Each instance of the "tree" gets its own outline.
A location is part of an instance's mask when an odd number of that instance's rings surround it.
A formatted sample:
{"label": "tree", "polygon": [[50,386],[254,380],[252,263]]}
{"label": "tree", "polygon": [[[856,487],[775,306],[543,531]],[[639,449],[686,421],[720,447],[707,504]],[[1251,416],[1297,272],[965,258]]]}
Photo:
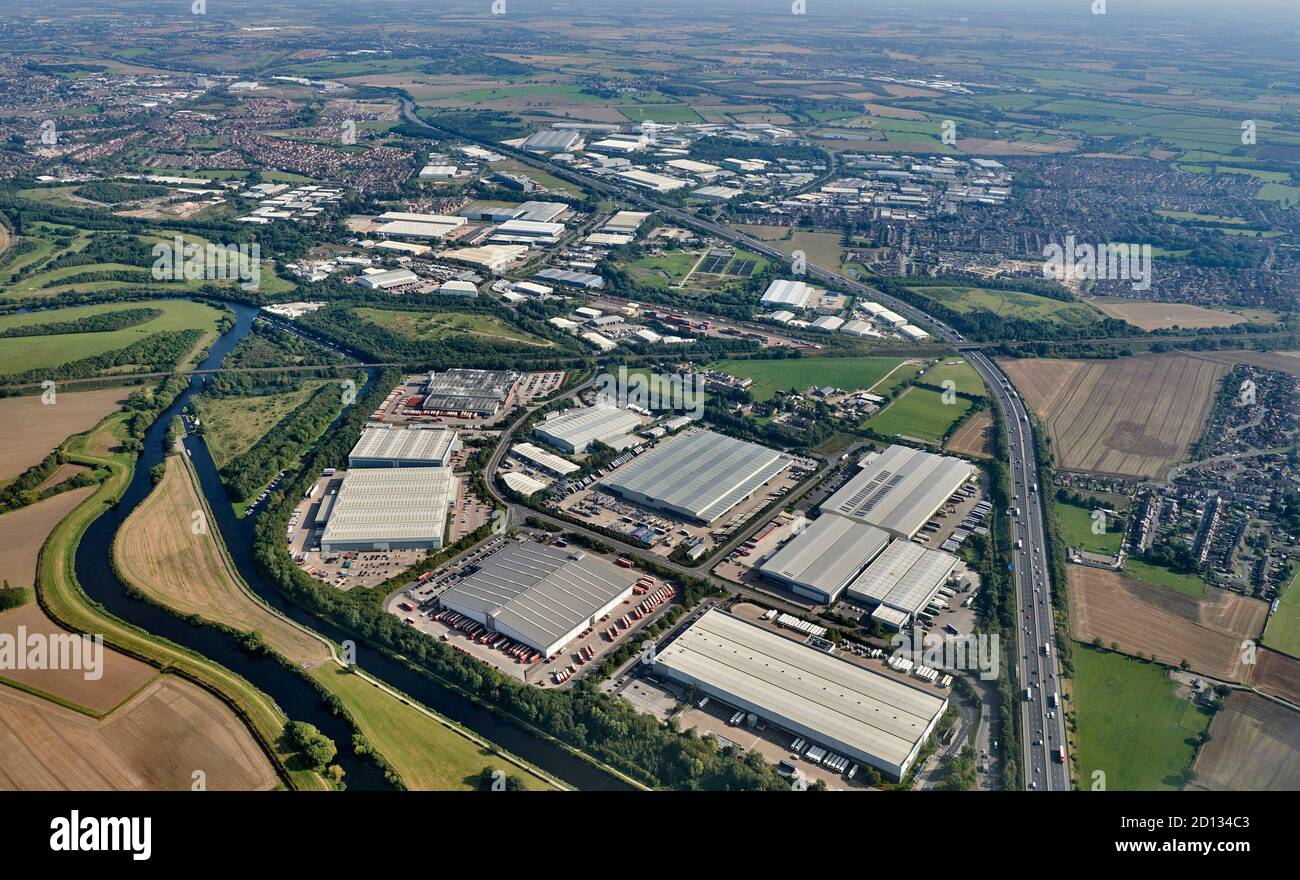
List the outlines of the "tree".
{"label": "tree", "polygon": [[313,725],[303,722],[291,721],[286,724],[285,734],[290,744],[307,762],[314,769],[321,770],[337,755],[337,749],[334,743]]}

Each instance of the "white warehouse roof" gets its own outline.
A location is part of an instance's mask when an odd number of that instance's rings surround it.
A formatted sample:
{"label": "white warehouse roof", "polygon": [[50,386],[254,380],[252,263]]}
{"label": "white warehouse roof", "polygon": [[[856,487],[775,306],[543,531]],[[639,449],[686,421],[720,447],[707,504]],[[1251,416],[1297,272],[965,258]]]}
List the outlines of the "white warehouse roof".
{"label": "white warehouse roof", "polygon": [[350,467],[374,466],[370,463],[394,466],[416,464],[446,466],[457,447],[457,433],[452,429],[403,428],[380,425],[367,425],[349,455]]}
{"label": "white warehouse roof", "polygon": [[943,585],[958,562],[957,557],[942,551],[926,548],[907,540],[896,540],[848,586],[847,596],[866,605],[882,604],[908,614],[915,614],[924,608]]}
{"label": "white warehouse roof", "polygon": [[405,546],[440,547],[443,542],[449,509],[457,494],[458,482],[450,468],[424,467],[420,468],[361,468],[349,470],[344,477],[321,541],[324,550],[342,550],[362,547]]}
{"label": "white warehouse roof", "polygon": [[567,410],[540,423],[534,429],[535,435],[562,450],[570,452],[585,452],[592,442],[601,441],[634,431],[641,426],[641,418],[635,413],[618,407],[599,404],[595,406]]}
{"label": "white warehouse roof", "polygon": [[721,517],[790,465],[790,460],[780,452],[752,443],[705,430],[684,432],[662,441],[652,449],[617,469],[601,481],[631,501],[681,514],[708,524]]}
{"label": "white warehouse roof", "polygon": [[799,309],[804,309],[814,289],[804,282],[800,281],[778,279],[772,281],[760,300],[761,304],[769,306],[787,306]]}
{"label": "white warehouse roof", "polygon": [[854,578],[888,543],[890,536],[882,530],[842,517],[822,516],[809,524],[760,566],[760,572],[766,576],[785,582],[798,592],[828,603],[833,602]]}
{"label": "white warehouse roof", "polygon": [[511,452],[520,458],[543,469],[562,477],[581,469],[578,465],[530,443],[518,443],[512,447]]}
{"label": "white warehouse roof", "polygon": [[875,766],[897,778],[904,776],[948,704],[946,699],[900,679],[868,669],[802,644],[771,631],[716,610],[710,610],[656,655],[656,670],[739,708],[745,709],[860,762]]}
{"label": "white warehouse roof", "polygon": [[963,460],[929,453],[898,445],[891,445],[882,453],[863,457],[861,470],[820,506],[821,511],[847,517],[882,528],[898,537],[911,538],[961,485],[977,473],[976,468]]}

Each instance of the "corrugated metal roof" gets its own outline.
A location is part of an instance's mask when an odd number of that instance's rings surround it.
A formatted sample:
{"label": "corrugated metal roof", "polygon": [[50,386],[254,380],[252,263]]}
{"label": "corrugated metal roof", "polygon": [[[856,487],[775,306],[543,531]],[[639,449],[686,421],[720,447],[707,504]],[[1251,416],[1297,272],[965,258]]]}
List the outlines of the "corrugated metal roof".
{"label": "corrugated metal roof", "polygon": [[845,587],[888,543],[890,535],[882,530],[842,517],[824,516],[812,522],[798,535],[791,539],[760,567],[761,573],[825,593],[833,601]]}
{"label": "corrugated metal roof", "polygon": [[977,471],[974,466],[962,460],[895,445],[864,463],[861,471],[821,505],[821,510],[878,526],[904,537],[912,537],[946,499]]}
{"label": "corrugated metal roof", "polygon": [[368,425],[363,430],[360,438],[350,453],[349,459],[377,459],[442,462],[446,459],[456,438],[456,431],[448,429],[418,429]]}
{"label": "corrugated metal roof", "polygon": [[959,560],[949,553],[926,548],[906,540],[896,540],[857,578],[848,587],[847,592],[850,597],[868,604],[878,602],[910,614],[920,611],[943,584]]}
{"label": "corrugated metal roof", "polygon": [[322,539],[322,543],[425,541],[438,544],[443,540],[450,502],[455,498],[458,482],[449,468],[423,467],[413,468],[351,469],[343,478]]}
{"label": "corrugated metal roof", "polygon": [[568,444],[577,449],[585,449],[590,442],[628,433],[640,427],[641,421],[638,415],[628,410],[610,406],[598,405],[568,410],[545,420],[535,427],[534,432],[544,439]]}

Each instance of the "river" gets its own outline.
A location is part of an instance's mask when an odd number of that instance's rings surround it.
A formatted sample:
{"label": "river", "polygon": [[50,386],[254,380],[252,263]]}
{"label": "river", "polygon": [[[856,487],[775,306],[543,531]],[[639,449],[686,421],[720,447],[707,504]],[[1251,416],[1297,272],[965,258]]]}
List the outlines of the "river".
{"label": "river", "polygon": [[[166,610],[130,596],[107,563],[116,531],[152,488],[150,469],[164,459],[166,428],[203,386],[203,378],[196,376],[186,391],[150,426],[131,483],[117,506],[101,515],[88,529],[76,552],[76,575],[87,594],[116,616],[210,658],[243,676],[275,700],[291,718],[313,724],[340,746],[336,760],[344,770],[349,790],[392,790],[375,763],[351,751],[351,725],[328,711],[315,688],[275,660],[246,652],[235,638],[211,627],[193,624]],[[398,661],[358,644],[358,666],[432,709],[576,787],[585,790],[627,790],[629,786],[586,761],[479,706]],[[202,437],[190,436],[185,442],[218,528],[242,577],[262,599],[299,623],[339,643],[350,635],[318,619],[284,597],[259,572],[251,551],[255,517],[237,518]],[[235,312],[235,324],[214,343],[200,368],[213,370],[251,329],[259,310],[239,303],[226,303]]]}

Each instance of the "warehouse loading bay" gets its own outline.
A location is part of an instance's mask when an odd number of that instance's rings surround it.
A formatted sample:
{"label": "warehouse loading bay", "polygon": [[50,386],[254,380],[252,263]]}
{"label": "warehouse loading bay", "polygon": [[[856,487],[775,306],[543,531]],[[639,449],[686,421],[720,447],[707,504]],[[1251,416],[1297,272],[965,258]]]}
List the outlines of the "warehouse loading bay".
{"label": "warehouse loading bay", "polygon": [[[608,656],[629,642],[639,646],[642,631],[681,601],[681,591],[674,582],[640,572],[653,579],[654,585],[642,593],[634,593],[597,621],[594,627],[585,630],[553,657],[532,663],[524,662],[504,651],[479,642],[445,620],[435,620],[441,610],[437,598],[473,572],[475,566],[516,538],[496,536],[440,570],[424,582],[413,582],[387,599],[384,609],[419,630],[522,682],[548,688],[566,688],[603,663]],[[637,606],[664,586],[672,588],[672,596],[638,619],[631,619]],[[561,547],[565,546],[563,539],[545,532],[521,529],[522,536]],[[619,620],[625,616],[630,620],[626,628],[620,628]],[[604,556],[610,563],[616,563],[616,557]],[[608,636],[611,628],[616,631],[613,637]]]}
{"label": "warehouse loading bay", "polygon": [[655,554],[667,557],[682,544],[702,546],[706,554],[742,527],[760,510],[787,495],[816,469],[816,462],[802,458],[794,458],[791,466],[764,484],[750,497],[741,501],[722,518],[708,525],[693,522],[660,510],[652,510],[624,500],[608,490],[599,482],[566,497],[559,503],[559,509],[584,523],[645,540]]}
{"label": "warehouse loading bay", "polygon": [[[345,590],[358,586],[373,587],[395,577],[427,557],[425,549],[407,549],[321,552],[319,544],[325,525],[317,520],[320,507],[326,498],[336,495],[347,471],[339,469],[319,476],[306,497],[299,502],[290,518],[286,536],[289,553],[302,569],[315,578]],[[481,501],[469,490],[468,481],[461,479],[458,484],[456,501],[449,517],[446,544],[452,544],[491,521],[493,507]]]}

